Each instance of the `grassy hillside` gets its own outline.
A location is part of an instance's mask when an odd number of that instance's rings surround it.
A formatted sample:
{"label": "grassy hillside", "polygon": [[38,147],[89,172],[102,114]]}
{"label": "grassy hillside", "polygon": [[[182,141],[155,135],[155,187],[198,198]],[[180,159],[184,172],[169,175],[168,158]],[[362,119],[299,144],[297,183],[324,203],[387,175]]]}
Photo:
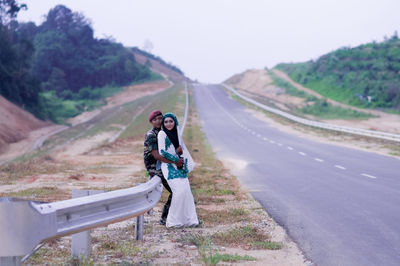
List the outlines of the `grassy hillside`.
{"label": "grassy hillside", "polygon": [[353,48],[342,48],[328,54],[322,56],[315,61],[310,61],[302,63],[284,64],[277,65],[276,68],[288,73],[292,79],[317,92],[326,97],[348,104],[361,107],[385,109],[389,111],[400,110],[400,41],[396,33],[394,36],[380,43],[374,42],[366,44]]}

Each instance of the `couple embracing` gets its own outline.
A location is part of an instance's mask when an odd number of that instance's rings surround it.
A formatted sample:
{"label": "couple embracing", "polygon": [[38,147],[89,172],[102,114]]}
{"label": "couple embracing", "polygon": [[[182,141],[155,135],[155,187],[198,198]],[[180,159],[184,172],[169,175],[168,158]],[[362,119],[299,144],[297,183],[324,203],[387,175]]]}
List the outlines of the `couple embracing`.
{"label": "couple embracing", "polygon": [[156,175],[160,177],[164,186],[170,193],[169,197],[163,209],[160,224],[166,225],[168,228],[173,227],[195,227],[199,225],[199,221],[197,217],[193,196],[191,192],[190,185],[188,178],[188,173],[193,170],[194,164],[189,152],[186,148],[182,139],[179,133],[177,117],[171,113],[162,114],[161,110],[155,110],[149,114],[149,121],[154,127],[146,133],[144,145],[144,163],[151,179]]}

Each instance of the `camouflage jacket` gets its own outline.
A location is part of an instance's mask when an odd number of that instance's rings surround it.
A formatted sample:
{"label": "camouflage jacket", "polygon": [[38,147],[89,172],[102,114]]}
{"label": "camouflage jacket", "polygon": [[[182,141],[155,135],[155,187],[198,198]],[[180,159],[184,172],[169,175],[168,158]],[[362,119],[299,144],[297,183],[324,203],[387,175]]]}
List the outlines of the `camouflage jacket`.
{"label": "camouflage jacket", "polygon": [[144,163],[147,170],[150,178],[156,175],[163,177],[163,175],[160,167],[157,167],[157,161],[153,156],[151,153],[154,149],[158,151],[158,147],[157,136],[160,130],[155,128],[153,128],[147,132],[145,136],[144,147]]}

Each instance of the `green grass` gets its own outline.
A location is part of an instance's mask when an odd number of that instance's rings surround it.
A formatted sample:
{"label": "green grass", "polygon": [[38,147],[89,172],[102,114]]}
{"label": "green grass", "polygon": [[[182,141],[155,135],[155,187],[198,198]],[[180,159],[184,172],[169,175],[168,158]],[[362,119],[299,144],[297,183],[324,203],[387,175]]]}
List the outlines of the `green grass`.
{"label": "green grass", "polygon": [[[284,80],[280,78],[272,71],[268,71],[268,73],[273,80],[274,84],[278,87],[284,89],[287,94],[297,97],[304,98],[307,105],[301,108],[297,108],[289,105],[287,105],[291,110],[292,113],[299,115],[311,115],[321,119],[334,119],[357,120],[368,119],[375,116],[368,113],[361,112],[347,108],[343,108],[338,106],[335,106],[327,102],[326,99],[320,99],[296,88],[292,85]],[[268,106],[278,109],[274,104],[270,102],[267,98],[258,96],[255,100]],[[232,98],[238,101],[243,101],[237,95],[232,95]]]}
{"label": "green grass", "polygon": [[254,247],[258,249],[277,250],[278,250],[282,248],[282,244],[280,243],[268,241],[258,241],[253,243],[253,247]]}
{"label": "green grass", "polygon": [[[182,109],[182,104],[177,104],[182,102],[184,106],[185,99],[185,95],[182,86],[179,86],[175,86],[169,89],[163,91],[157,94],[157,96],[153,95],[144,97],[140,99],[142,110],[141,114],[132,122],[121,135],[120,138],[123,139],[131,137],[142,136],[150,129],[151,129],[151,125],[148,120],[148,115],[152,110],[156,109],[160,109],[164,113],[168,112],[172,112],[176,114],[178,118],[178,122],[182,123],[181,119],[183,116],[184,111],[184,107]],[[124,108],[133,109],[137,108],[133,102],[124,106]]]}
{"label": "green grass", "polygon": [[235,195],[235,191],[234,191],[230,189],[223,188],[219,188],[217,187],[219,186],[215,185],[210,188],[203,188],[195,189],[193,192],[194,194],[199,195],[207,195],[212,196],[210,195],[218,196],[231,195]]}
{"label": "green grass", "polygon": [[[118,132],[119,128],[115,126],[117,124],[121,126],[129,125],[119,137],[120,139],[124,139],[132,137],[138,137],[142,138],[147,131],[152,127],[147,119],[150,112],[155,109],[160,109],[164,112],[174,112],[178,117],[183,117],[185,96],[184,98],[184,90],[180,84],[156,94],[139,98],[131,102],[103,111],[101,115],[92,119],[92,120],[64,131],[47,139],[41,148],[19,158],[18,160],[28,161],[35,157],[40,157],[45,156],[50,153],[56,148],[66,144],[72,139],[75,140],[96,135],[103,132]],[[134,116],[139,113],[139,114],[132,123]]]}
{"label": "green grass", "polygon": [[[334,88],[330,85],[323,81],[312,81],[307,83],[306,82],[305,87],[309,88],[317,92],[323,96],[343,103],[350,104],[354,105],[354,102],[351,102],[348,100],[354,97],[354,93],[349,90],[344,89],[340,88]],[[292,81],[294,77],[291,76]],[[356,105],[361,107],[363,105]]]}
{"label": "green grass", "polygon": [[338,119],[357,120],[368,119],[375,116],[368,113],[361,112],[354,110],[333,105],[329,103],[325,100],[317,99],[312,104],[308,104],[304,107],[296,110],[302,114],[312,115],[319,118],[324,119]]}
{"label": "green grass", "polygon": [[164,77],[161,75],[155,72],[150,71],[152,72],[150,72],[150,77],[146,79],[139,80],[131,83],[130,85],[134,85],[141,84],[145,82],[150,82],[155,81],[164,80]]}
{"label": "green grass", "polygon": [[41,187],[37,188],[31,188],[24,190],[16,191],[18,192],[2,193],[0,195],[3,197],[16,197],[25,199],[29,200],[42,201],[53,201],[60,198],[68,196],[66,192],[59,189],[55,187]]}
{"label": "green grass", "polygon": [[221,254],[215,250],[212,241],[212,237],[208,236],[204,236],[198,233],[190,234],[185,235],[177,240],[181,243],[187,245],[194,245],[198,247],[201,258],[203,262],[207,265],[216,265],[222,261],[227,262],[250,261],[254,261],[258,259],[247,255],[243,256],[236,254],[233,255],[229,254]]}
{"label": "green grass", "polygon": [[268,75],[272,78],[273,82],[277,87],[282,88],[284,89],[286,93],[292,96],[298,97],[305,98],[310,101],[316,100],[317,99],[316,97],[298,89],[292,85],[288,82],[278,77],[273,71],[269,70],[268,71]]}
{"label": "green grass", "polygon": [[216,265],[221,261],[225,262],[229,262],[250,261],[254,261],[258,260],[254,257],[248,255],[242,256],[241,256],[237,254],[232,255],[230,254],[221,254],[217,252],[213,254],[213,251],[205,249],[204,249],[200,252],[202,259],[202,261],[207,265]]}
{"label": "green grass", "polygon": [[215,263],[216,264],[221,261],[228,262],[251,261],[255,261],[258,260],[254,257],[247,255],[243,256],[236,254],[233,255],[229,254],[224,254],[216,253],[212,255],[211,254],[207,260],[208,260]]}
{"label": "green grass", "polygon": [[260,241],[264,241],[265,237],[263,233],[261,232],[256,228],[249,225],[245,226],[239,227],[237,227],[225,232],[220,232],[213,235],[213,240],[218,243],[223,244],[233,244],[237,245],[242,244],[248,244],[254,242]]}
{"label": "green grass", "polygon": [[212,237],[212,241],[219,244],[231,246],[239,246],[244,245],[251,248],[256,249],[268,249],[277,250],[282,248],[282,244],[274,242],[269,241],[269,237],[264,234],[260,229],[251,225],[246,226],[238,227],[232,229],[228,231],[215,233]]}
{"label": "green grass", "polygon": [[[61,97],[57,96],[54,91],[48,91],[40,94],[40,101],[43,111],[44,118],[49,119],[60,124],[64,123],[66,119],[76,116],[86,111],[90,111],[106,104],[106,98],[124,90],[125,87],[108,85],[100,88],[94,88],[86,87],[82,88],[76,93],[69,91],[64,91]],[[150,78],[134,82],[130,85],[135,85],[153,81],[161,80],[165,79],[161,75],[152,72]]]}
{"label": "green grass", "polygon": [[199,216],[204,218],[203,219],[204,223],[210,225],[217,225],[222,224],[228,221],[231,223],[243,222],[249,220],[249,212],[245,210],[242,208],[238,208],[219,210],[206,210],[202,208],[198,208],[197,211]]}

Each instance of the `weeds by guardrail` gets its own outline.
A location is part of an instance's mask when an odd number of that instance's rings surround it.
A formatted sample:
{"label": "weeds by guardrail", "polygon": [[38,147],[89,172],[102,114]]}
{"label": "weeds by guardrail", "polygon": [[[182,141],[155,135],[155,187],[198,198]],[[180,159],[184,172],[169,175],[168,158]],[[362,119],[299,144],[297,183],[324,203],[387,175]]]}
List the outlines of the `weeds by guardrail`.
{"label": "weeds by guardrail", "polygon": [[[132,188],[118,190],[84,197],[49,203],[45,203],[23,200],[15,198],[0,198],[0,265],[21,265],[21,261],[34,251],[43,243],[49,240],[76,233],[135,217],[142,218],[137,220],[143,225],[143,214],[152,209],[161,197],[162,189],[161,179],[158,177],[154,177],[146,183]],[[188,92],[186,83],[185,82],[186,102],[184,119],[181,132],[183,132],[187,117],[188,111]],[[143,228],[138,233],[143,235]]]}

